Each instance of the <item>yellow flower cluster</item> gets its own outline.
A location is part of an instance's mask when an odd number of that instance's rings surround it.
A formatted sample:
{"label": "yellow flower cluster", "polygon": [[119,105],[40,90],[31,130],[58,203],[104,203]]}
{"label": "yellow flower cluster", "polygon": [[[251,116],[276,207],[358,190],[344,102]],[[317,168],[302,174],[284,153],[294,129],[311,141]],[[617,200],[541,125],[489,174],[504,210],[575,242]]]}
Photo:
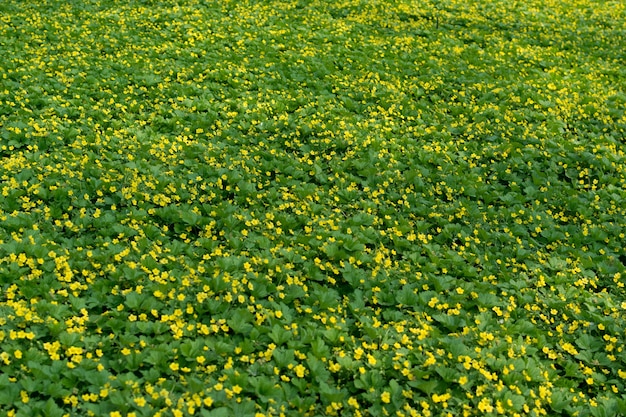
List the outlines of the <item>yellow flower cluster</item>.
{"label": "yellow flower cluster", "polygon": [[388,1],[135,1],[45,2],[8,0],[1,8],[0,126],[0,413],[8,415],[107,415],[111,417],[219,415],[265,416],[318,415],[470,416],[488,414],[519,416],[566,414],[618,415],[626,388],[624,343],[626,178],[624,79],[619,71],[626,6],[614,1],[600,7],[592,1]]}

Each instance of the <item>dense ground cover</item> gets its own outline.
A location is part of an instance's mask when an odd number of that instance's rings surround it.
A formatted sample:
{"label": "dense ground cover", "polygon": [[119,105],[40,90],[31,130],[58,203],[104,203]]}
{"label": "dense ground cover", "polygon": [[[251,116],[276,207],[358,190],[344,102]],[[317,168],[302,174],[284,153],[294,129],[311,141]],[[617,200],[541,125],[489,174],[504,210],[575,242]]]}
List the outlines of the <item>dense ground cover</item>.
{"label": "dense ground cover", "polygon": [[620,1],[375,1],[199,1],[23,1],[0,2],[0,360],[0,414],[11,416],[311,416],[324,415],[403,416],[546,415],[613,416],[626,411],[625,290],[626,175],[625,4]]}

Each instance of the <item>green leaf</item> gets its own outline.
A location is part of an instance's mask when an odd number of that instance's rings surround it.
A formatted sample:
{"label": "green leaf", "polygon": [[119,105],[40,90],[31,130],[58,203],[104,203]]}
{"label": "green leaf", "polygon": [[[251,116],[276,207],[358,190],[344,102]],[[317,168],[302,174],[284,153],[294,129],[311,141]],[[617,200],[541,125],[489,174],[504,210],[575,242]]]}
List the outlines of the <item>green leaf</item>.
{"label": "green leaf", "polygon": [[329,356],[330,355],[330,351],[328,347],[324,342],[322,338],[317,338],[311,343],[311,347],[313,355],[318,358],[325,358]]}
{"label": "green leaf", "polygon": [[329,259],[336,259],[340,253],[339,245],[336,243],[331,243],[323,246],[323,250],[326,255],[327,255]]}
{"label": "green leaf", "polygon": [[37,392],[40,381],[34,380],[31,378],[26,377],[24,378],[23,378],[19,381],[22,388],[28,392]]}
{"label": "green leaf", "polygon": [[295,355],[294,350],[281,348],[278,348],[273,351],[272,355],[276,361],[277,365],[281,367],[286,367],[291,363],[295,363]]}
{"label": "green leaf", "polygon": [[552,410],[558,413],[562,412],[565,408],[570,402],[570,399],[566,392],[564,388],[556,388],[552,390],[550,406]]}
{"label": "green leaf", "polygon": [[459,328],[461,324],[461,320],[458,316],[454,315],[450,315],[443,313],[436,313],[431,316],[453,333]]}
{"label": "green leaf", "polygon": [[274,325],[268,335],[275,344],[279,346],[285,343],[292,337],[292,333],[290,331],[286,330],[281,326],[277,325]]}
{"label": "green leaf", "polygon": [[441,366],[436,368],[436,372],[440,375],[443,380],[444,381],[449,383],[457,380],[459,375],[458,376],[458,371],[455,370],[447,367],[446,367]]}
{"label": "green leaf", "polygon": [[138,309],[142,302],[142,300],[144,296],[133,291],[125,295],[126,296],[125,303],[128,308],[132,310],[134,310]]}
{"label": "green leaf", "polygon": [[280,389],[276,387],[274,382],[266,377],[250,377],[248,380],[250,384],[254,389],[256,394],[265,401],[268,401],[276,397]]}
{"label": "green leaf", "polygon": [[351,239],[344,242],[343,247],[345,249],[351,252],[359,252],[365,250],[365,245],[357,240],[358,239]]}
{"label": "green leaf", "polygon": [[201,340],[194,340],[192,341],[187,341],[181,344],[179,349],[182,354],[188,359],[194,359],[202,353],[202,348],[203,344]]}
{"label": "green leaf", "polygon": [[331,387],[328,383],[324,382],[319,382],[319,392],[322,399],[325,403],[330,403],[334,402],[337,403],[341,403],[347,396],[346,391],[333,387]]}
{"label": "green leaf", "polygon": [[229,408],[225,407],[220,407],[210,410],[202,409],[200,414],[204,417],[230,417],[231,415],[231,411]]}
{"label": "green leaf", "polygon": [[46,402],[43,408],[44,414],[45,416],[50,417],[61,417],[64,415],[64,411],[56,404],[52,398],[49,398]]}
{"label": "green leaf", "polygon": [[399,400],[402,396],[402,388],[398,382],[394,379],[390,380],[389,385],[391,391],[391,395],[394,400]]}
{"label": "green leaf", "polygon": [[0,405],[13,405],[19,401],[19,397],[20,387],[15,383],[9,383],[5,384],[4,378],[6,376],[6,380],[8,381],[8,376],[5,375],[0,375],[0,386],[3,386],[0,390]]}
{"label": "green leaf", "polygon": [[406,306],[413,307],[417,307],[417,303],[419,302],[419,296],[417,295],[417,291],[413,287],[408,285],[404,285],[396,294],[396,301],[400,304]]}
{"label": "green leaf", "polygon": [[319,381],[325,381],[329,379],[330,373],[326,368],[324,363],[322,361],[311,354],[307,355],[306,362],[312,376]]}
{"label": "green leaf", "polygon": [[202,218],[202,216],[193,212],[194,211],[190,211],[184,210],[186,211],[182,211],[180,215],[183,222],[188,225],[195,226],[199,224]]}
{"label": "green leaf", "polygon": [[426,380],[420,379],[422,380],[418,380],[408,381],[408,385],[418,389],[428,395],[432,395],[436,390],[439,384],[438,380]]}
{"label": "green leaf", "polygon": [[232,314],[231,318],[226,321],[228,325],[235,333],[239,333],[244,335],[249,334],[253,327],[252,322],[254,318],[252,314],[248,310],[238,309]]}
{"label": "green leaf", "polygon": [[578,346],[582,349],[590,351],[596,351],[603,347],[603,342],[600,340],[588,334],[583,334],[577,338],[575,342],[577,346]]}

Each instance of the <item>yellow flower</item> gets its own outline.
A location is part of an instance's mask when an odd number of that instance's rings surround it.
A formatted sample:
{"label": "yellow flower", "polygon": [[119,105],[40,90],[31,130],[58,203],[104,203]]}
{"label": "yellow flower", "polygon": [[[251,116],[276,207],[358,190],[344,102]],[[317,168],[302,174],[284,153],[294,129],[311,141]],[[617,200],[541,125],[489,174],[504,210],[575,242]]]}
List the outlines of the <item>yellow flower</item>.
{"label": "yellow flower", "polygon": [[482,412],[484,412],[489,413],[493,411],[493,407],[491,404],[491,400],[487,398],[483,398],[479,403],[478,405],[478,409]]}
{"label": "yellow flower", "polygon": [[348,400],[348,404],[354,408],[357,409],[359,409],[359,404],[357,399],[353,397],[350,397]]}
{"label": "yellow flower", "polygon": [[562,349],[571,354],[572,355],[577,355],[578,353],[578,352],[575,347],[571,344],[566,342],[561,344]]}
{"label": "yellow flower", "polygon": [[428,366],[433,365],[436,363],[436,359],[432,353],[428,352],[426,352],[426,353],[428,357],[424,362],[424,366]]}
{"label": "yellow flower", "polygon": [[363,349],[359,347],[359,348],[356,349],[355,352],[354,358],[357,360],[361,360],[360,359],[364,353]]}
{"label": "yellow flower", "polygon": [[445,402],[451,398],[451,394],[447,393],[442,395],[435,394],[434,393],[432,398],[435,403]]}
{"label": "yellow flower", "polygon": [[388,392],[386,391],[381,394],[381,398],[382,402],[387,404],[391,402],[391,394]]}
{"label": "yellow flower", "polygon": [[306,368],[301,364],[298,364],[294,369],[294,370],[299,378],[303,378],[305,376],[305,372]]}
{"label": "yellow flower", "polygon": [[137,397],[139,398],[134,398],[133,401],[140,407],[141,407],[145,406],[146,402],[145,398],[143,397]]}

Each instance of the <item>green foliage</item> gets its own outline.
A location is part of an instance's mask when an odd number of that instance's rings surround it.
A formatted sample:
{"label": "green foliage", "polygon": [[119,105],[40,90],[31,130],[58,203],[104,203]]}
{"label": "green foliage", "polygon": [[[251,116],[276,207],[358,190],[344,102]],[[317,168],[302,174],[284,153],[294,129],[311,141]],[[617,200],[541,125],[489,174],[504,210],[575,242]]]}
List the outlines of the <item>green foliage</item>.
{"label": "green foliage", "polygon": [[510,1],[316,0],[1,1],[0,7],[0,414],[10,416],[219,416],[546,415],[613,416],[626,414],[625,293],[626,174],[623,52],[625,9],[619,2]]}

